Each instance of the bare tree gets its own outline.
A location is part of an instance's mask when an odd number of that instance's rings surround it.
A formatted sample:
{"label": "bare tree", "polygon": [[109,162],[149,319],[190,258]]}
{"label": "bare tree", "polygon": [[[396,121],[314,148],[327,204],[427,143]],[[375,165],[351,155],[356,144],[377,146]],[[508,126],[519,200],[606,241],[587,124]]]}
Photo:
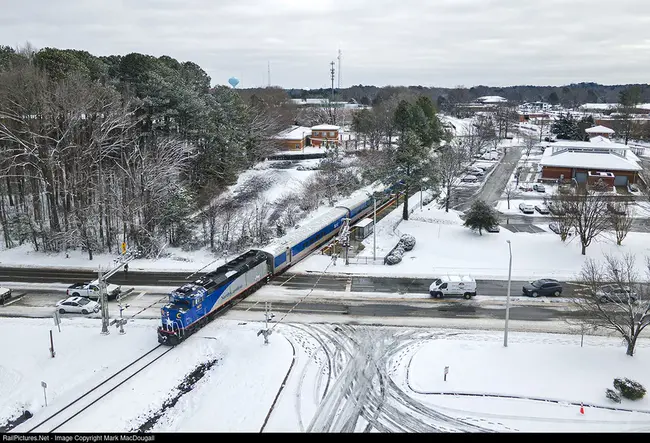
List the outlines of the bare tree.
{"label": "bare tree", "polygon": [[510,208],[510,201],[512,198],[516,198],[519,194],[519,192],[515,183],[509,182],[511,183],[508,183],[504,190],[504,193],[507,199],[507,205],[508,211]]}
{"label": "bare tree", "polygon": [[552,197],[548,204],[551,214],[552,221],[556,226],[562,242],[565,242],[570,234],[574,226],[573,215],[568,209],[567,205],[565,205],[566,197],[557,194]]}
{"label": "bare tree", "polygon": [[582,192],[577,191],[575,194],[561,196],[562,205],[565,212],[571,215],[572,223],[580,240],[582,248],[581,254],[586,255],[586,248],[590,245],[593,240],[609,227],[609,221],[607,217],[607,204],[608,200],[603,194],[593,191],[587,189]]}
{"label": "bare tree", "polygon": [[615,233],[617,244],[620,246],[630,230],[633,222],[633,211],[628,202],[623,203],[619,202],[610,204],[612,205],[608,214],[610,224]]}
{"label": "bare tree", "polygon": [[457,138],[450,143],[440,148],[437,160],[438,175],[441,183],[446,192],[445,205],[445,211],[448,212],[450,204],[452,192],[466,161],[467,155]]}
{"label": "bare tree", "polygon": [[538,142],[537,141],[533,136],[527,134],[527,135],[524,136],[524,152],[527,158],[530,156],[531,152]]}
{"label": "bare tree", "polygon": [[582,297],[575,297],[570,304],[579,314],[580,321],[591,327],[596,327],[615,332],[623,338],[627,345],[626,354],[633,357],[638,337],[650,322],[650,299],[647,287],[648,277],[650,277],[650,262],[646,257],[646,266],[644,284],[641,284],[641,277],[637,271],[635,257],[631,254],[627,254],[619,258],[609,255],[605,255],[604,263],[599,263],[591,259],[586,259],[580,274],[580,282],[585,286],[585,292]]}

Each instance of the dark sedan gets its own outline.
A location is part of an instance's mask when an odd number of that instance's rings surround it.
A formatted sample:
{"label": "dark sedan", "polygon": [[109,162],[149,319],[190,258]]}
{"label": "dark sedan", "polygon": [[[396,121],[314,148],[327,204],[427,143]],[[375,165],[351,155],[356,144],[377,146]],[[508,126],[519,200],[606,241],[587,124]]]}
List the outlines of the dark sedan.
{"label": "dark sedan", "polygon": [[522,289],[523,295],[534,297],[543,296],[551,296],[549,295],[557,296],[561,295],[563,289],[559,281],[552,279],[539,279],[541,280],[536,280],[524,285]]}

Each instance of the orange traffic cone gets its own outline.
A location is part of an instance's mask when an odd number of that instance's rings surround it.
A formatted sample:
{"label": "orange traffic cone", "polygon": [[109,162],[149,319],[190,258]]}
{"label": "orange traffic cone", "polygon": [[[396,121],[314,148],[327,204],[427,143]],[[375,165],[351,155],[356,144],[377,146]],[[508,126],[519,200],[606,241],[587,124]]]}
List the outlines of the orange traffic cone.
{"label": "orange traffic cone", "polygon": [[580,410],[580,414],[583,415],[584,415],[584,407],[582,401],[581,403]]}

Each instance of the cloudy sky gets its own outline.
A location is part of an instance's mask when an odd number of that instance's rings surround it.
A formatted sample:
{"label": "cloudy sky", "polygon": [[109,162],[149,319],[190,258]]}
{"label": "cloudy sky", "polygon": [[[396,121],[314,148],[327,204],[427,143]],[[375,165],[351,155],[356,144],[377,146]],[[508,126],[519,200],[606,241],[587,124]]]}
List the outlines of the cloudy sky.
{"label": "cloudy sky", "polygon": [[650,0],[360,0],[1,0],[5,3],[0,16],[0,44],[16,47],[29,42],[36,48],[53,47],[86,50],[97,55],[123,54],[137,52],[197,62],[211,77],[213,84],[226,84],[228,77],[235,76],[241,80],[240,87],[265,86],[268,82],[267,67],[270,62],[272,84],[284,87],[308,88],[329,87],[329,64],[341,49],[341,85],[417,85],[446,87],[483,85],[500,86],[520,84],[557,85],[586,81],[608,84],[647,83],[650,78]]}

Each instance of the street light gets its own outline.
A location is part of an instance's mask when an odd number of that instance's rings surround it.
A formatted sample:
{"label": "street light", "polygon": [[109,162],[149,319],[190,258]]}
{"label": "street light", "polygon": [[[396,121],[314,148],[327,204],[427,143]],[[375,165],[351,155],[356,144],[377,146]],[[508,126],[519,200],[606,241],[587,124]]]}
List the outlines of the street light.
{"label": "street light", "polygon": [[507,241],[509,248],[509,262],[508,285],[507,289],[506,310],[505,320],[504,341],[504,347],[507,347],[508,331],[509,314],[510,304],[511,280],[512,257],[511,244],[510,240]]}
{"label": "street light", "polygon": [[372,197],[373,201],[373,262],[376,261],[376,222],[377,224],[376,215],[377,215],[376,200],[374,193],[371,195],[370,193],[366,192],[368,196]]}

